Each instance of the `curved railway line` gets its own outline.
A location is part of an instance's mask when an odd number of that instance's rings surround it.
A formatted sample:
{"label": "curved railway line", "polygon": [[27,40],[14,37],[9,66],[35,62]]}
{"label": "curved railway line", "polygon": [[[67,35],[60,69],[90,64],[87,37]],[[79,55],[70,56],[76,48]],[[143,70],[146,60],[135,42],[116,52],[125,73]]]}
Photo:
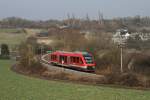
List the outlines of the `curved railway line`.
{"label": "curved railway line", "polygon": [[104,78],[104,75],[98,75],[94,73],[90,73],[76,70],[68,68],[55,66],[51,65],[48,60],[48,54],[46,54],[41,57],[41,61],[42,65],[48,69],[50,71],[60,72],[64,72],[69,74],[73,74],[78,76],[87,77],[101,78]]}

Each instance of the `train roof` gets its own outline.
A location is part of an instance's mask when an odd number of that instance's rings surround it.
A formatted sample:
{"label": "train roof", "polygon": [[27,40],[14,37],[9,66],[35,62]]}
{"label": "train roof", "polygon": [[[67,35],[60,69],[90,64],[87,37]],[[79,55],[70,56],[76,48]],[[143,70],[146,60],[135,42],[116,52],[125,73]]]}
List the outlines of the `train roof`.
{"label": "train roof", "polygon": [[53,53],[57,53],[70,54],[81,54],[84,55],[89,54],[91,53],[78,51],[72,52],[61,51],[57,51]]}

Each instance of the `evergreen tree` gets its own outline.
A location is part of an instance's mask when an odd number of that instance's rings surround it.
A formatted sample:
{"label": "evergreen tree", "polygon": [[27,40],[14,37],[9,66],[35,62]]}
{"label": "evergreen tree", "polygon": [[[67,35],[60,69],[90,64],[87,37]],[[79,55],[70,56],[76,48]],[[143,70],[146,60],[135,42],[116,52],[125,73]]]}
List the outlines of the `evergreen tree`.
{"label": "evergreen tree", "polygon": [[6,44],[2,44],[1,47],[1,53],[0,57],[3,58],[9,58],[9,54],[10,54],[8,45]]}

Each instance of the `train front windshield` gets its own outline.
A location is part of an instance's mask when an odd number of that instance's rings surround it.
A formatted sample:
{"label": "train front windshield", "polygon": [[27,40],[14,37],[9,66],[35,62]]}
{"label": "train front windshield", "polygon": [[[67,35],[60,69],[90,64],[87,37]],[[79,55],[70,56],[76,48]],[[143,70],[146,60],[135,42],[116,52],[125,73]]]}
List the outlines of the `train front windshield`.
{"label": "train front windshield", "polygon": [[85,55],[83,55],[85,60],[87,64],[93,64],[93,59],[91,55],[87,54]]}

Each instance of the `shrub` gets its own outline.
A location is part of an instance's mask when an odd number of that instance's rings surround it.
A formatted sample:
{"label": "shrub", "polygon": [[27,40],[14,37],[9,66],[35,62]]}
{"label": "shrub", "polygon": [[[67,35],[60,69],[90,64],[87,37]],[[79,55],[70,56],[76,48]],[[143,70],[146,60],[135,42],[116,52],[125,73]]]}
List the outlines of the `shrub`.
{"label": "shrub", "polygon": [[35,56],[33,48],[31,44],[27,43],[23,43],[20,45],[19,52],[20,56],[19,60],[20,66],[24,67],[21,69],[28,70],[32,73],[37,73],[42,71],[43,69],[43,68],[37,57]]}
{"label": "shrub", "polygon": [[96,61],[97,67],[96,65],[97,68],[96,69],[97,71],[95,72],[103,72],[103,74],[116,73],[120,72],[120,53],[119,49],[115,48],[111,50],[106,53],[100,58],[101,57],[96,57]]}
{"label": "shrub", "polygon": [[10,58],[9,55],[10,54],[9,49],[7,44],[3,44],[1,45],[0,54],[0,59],[9,59]]}
{"label": "shrub", "polygon": [[149,59],[150,61],[150,56],[146,54],[135,54],[133,58],[134,60],[134,62],[132,66],[133,67],[132,71],[138,73],[140,73],[144,75],[148,75],[149,77],[150,73],[149,71],[150,69],[150,63]]}
{"label": "shrub", "polygon": [[138,86],[142,86],[142,84],[141,80],[138,79],[138,76],[132,73],[125,73],[121,74],[110,74],[106,76],[107,81],[105,81],[109,84],[114,84],[127,86],[134,87]]}

